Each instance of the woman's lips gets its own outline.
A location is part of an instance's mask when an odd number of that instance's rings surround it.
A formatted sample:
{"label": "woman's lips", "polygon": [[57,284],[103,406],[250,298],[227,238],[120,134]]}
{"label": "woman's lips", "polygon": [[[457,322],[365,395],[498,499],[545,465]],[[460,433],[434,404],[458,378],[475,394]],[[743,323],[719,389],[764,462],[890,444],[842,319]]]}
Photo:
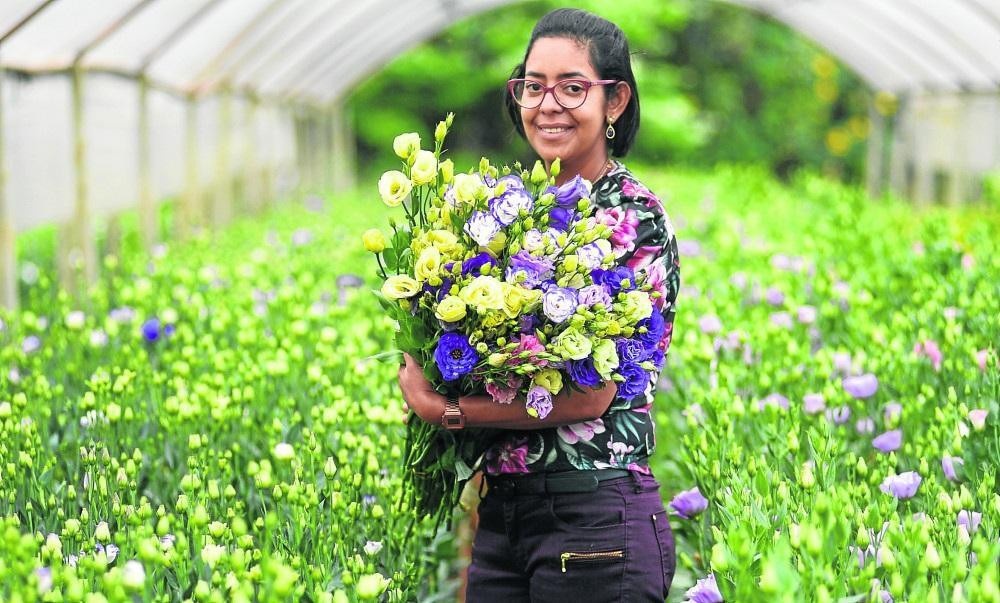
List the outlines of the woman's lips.
{"label": "woman's lips", "polygon": [[568,126],[536,126],[536,130],[542,139],[550,141],[553,140],[557,140],[565,137],[572,131],[572,127]]}

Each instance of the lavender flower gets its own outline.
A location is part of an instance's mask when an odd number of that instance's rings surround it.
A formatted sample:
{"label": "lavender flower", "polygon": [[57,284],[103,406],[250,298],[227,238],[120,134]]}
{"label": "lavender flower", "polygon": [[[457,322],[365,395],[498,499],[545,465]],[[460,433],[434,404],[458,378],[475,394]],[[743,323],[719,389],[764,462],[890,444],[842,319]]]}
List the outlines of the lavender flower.
{"label": "lavender flower", "polygon": [[516,220],[521,210],[530,212],[534,203],[530,195],[523,188],[506,191],[503,195],[494,199],[491,204],[491,213],[496,220],[504,226],[508,226]]}
{"label": "lavender flower", "polygon": [[845,377],[850,374],[852,367],[851,354],[844,352],[837,352],[833,354],[833,363],[835,372]]}
{"label": "lavender flower", "polygon": [[712,334],[720,332],[723,329],[721,321],[718,316],[713,314],[702,316],[699,320],[699,327],[704,334]]}
{"label": "lavender flower", "polygon": [[960,457],[944,456],[942,459],[942,468],[945,475],[949,480],[955,482],[959,481],[955,469],[955,464],[964,465],[964,460]]}
{"label": "lavender flower", "polygon": [[901,430],[892,430],[881,434],[873,439],[872,444],[875,448],[884,453],[888,453],[897,450],[901,447],[902,439],[902,435]]}
{"label": "lavender flower", "polygon": [[606,254],[604,249],[595,242],[582,246],[577,252],[580,264],[589,269],[594,269],[599,267]]}
{"label": "lavender flower", "polygon": [[776,392],[772,392],[758,403],[758,409],[762,411],[769,406],[772,407],[779,408],[787,410],[789,407],[789,400],[781,394]]}
{"label": "lavender flower", "polygon": [[855,429],[858,434],[872,434],[875,430],[875,424],[873,419],[869,417],[861,417],[855,423]]}
{"label": "lavender flower", "polygon": [[485,246],[500,232],[502,225],[489,213],[482,211],[476,211],[470,216],[465,225],[463,230],[468,235],[480,246]]}
{"label": "lavender flower", "polygon": [[578,290],[578,304],[585,307],[590,307],[596,304],[603,304],[605,308],[609,308],[612,304],[612,300],[607,290],[603,285],[598,284],[596,285],[589,285]]}
{"label": "lavender flower", "polygon": [[797,318],[800,323],[805,324],[812,324],[816,321],[817,315],[817,311],[815,307],[810,305],[802,305],[797,310]]}
{"label": "lavender flower", "polygon": [[774,287],[769,287],[765,294],[765,299],[771,306],[780,306],[783,304],[785,297],[784,293],[780,290]]}
{"label": "lavender flower", "polygon": [[891,424],[899,420],[902,412],[902,405],[897,402],[891,402],[886,404],[883,410],[883,417],[886,422]]}
{"label": "lavender flower", "polygon": [[914,496],[922,480],[921,476],[914,471],[910,471],[897,475],[891,475],[885,478],[880,486],[880,490],[886,494],[890,494],[898,499],[908,499]]}
{"label": "lavender flower", "polygon": [[683,491],[674,496],[668,505],[672,510],[685,519],[690,519],[698,515],[706,509],[708,504],[708,499],[701,494],[697,486],[689,490]]}
{"label": "lavender flower", "polygon": [[551,393],[543,387],[539,386],[534,386],[529,389],[526,399],[526,410],[529,415],[536,417],[541,420],[546,418],[551,411],[553,406]]}
{"label": "lavender flower", "polygon": [[980,512],[970,511],[962,509],[957,516],[957,526],[964,526],[969,533],[975,532],[978,528],[980,524],[982,516]]}
{"label": "lavender flower", "polygon": [[838,425],[841,425],[845,423],[850,419],[851,411],[850,407],[844,405],[835,408],[831,408],[826,411],[826,415],[827,419]]}
{"label": "lavender flower", "polygon": [[698,580],[695,585],[687,590],[685,594],[689,603],[725,603],[722,595],[718,588],[714,574],[710,574],[706,578]]}
{"label": "lavender flower", "polygon": [[816,393],[805,394],[803,401],[803,408],[805,413],[812,415],[817,414],[825,409],[825,400],[822,394]]}
{"label": "lavender flower", "polygon": [[576,207],[579,200],[589,196],[590,192],[580,175],[576,175],[574,178],[568,181],[554,190],[548,188],[547,192],[554,192],[556,204],[561,208],[572,209]]}
{"label": "lavender flower", "polygon": [[34,335],[28,335],[22,342],[22,350],[26,355],[34,352],[41,346],[41,342],[40,338]]}
{"label": "lavender flower", "polygon": [[772,324],[777,327],[788,330],[792,329],[794,325],[791,315],[787,312],[782,311],[778,312],[770,313],[769,319]]}
{"label": "lavender flower", "polygon": [[858,376],[847,377],[842,381],[842,385],[848,394],[857,399],[863,399],[868,398],[875,394],[878,389],[878,381],[873,373],[868,373]]}
{"label": "lavender flower", "polygon": [[548,214],[550,227],[561,232],[565,232],[568,228],[570,222],[575,214],[570,210],[559,207],[555,207]]}
{"label": "lavender flower", "polygon": [[543,295],[543,312],[549,319],[556,323],[561,323],[566,321],[569,317],[573,315],[577,307],[576,293],[573,289],[558,287],[552,287]]}
{"label": "lavender flower", "polygon": [[534,257],[526,251],[522,250],[510,257],[505,277],[508,282],[513,282],[519,273],[524,273],[524,279],[521,284],[525,287],[533,289],[539,287],[542,281],[548,278],[552,273],[553,267],[551,261],[547,259]]}
{"label": "lavender flower", "polygon": [[650,383],[650,377],[648,372],[639,365],[635,363],[623,363],[616,372],[626,379],[618,385],[617,397],[623,400],[631,400],[645,392]]}

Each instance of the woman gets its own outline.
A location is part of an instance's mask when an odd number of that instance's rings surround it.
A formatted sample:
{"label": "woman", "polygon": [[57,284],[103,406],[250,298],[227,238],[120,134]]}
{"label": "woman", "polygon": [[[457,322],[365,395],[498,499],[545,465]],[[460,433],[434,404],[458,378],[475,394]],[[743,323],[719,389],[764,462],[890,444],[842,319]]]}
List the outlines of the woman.
{"label": "woman", "polygon": [[[647,460],[654,448],[654,428],[650,411],[657,375],[639,392],[623,392],[611,380],[592,389],[559,395],[549,416],[541,421],[526,415],[523,404],[498,404],[485,394],[449,400],[434,392],[417,365],[409,357],[398,375],[405,402],[421,419],[454,428],[464,426],[502,428],[502,437],[486,454],[487,492],[480,505],[466,598],[469,602],[560,601],[664,601],[675,570],[674,542],[658,487]],[[669,344],[679,280],[676,239],[660,201],[621,164],[608,156],[623,157],[631,146],[639,125],[639,100],[627,42],[620,28],[604,19],[577,9],[558,9],[542,17],[533,30],[523,63],[516,68],[508,85],[506,107],[514,125],[548,167],[558,157],[562,166],[556,184],[565,184],[578,175],[594,183],[590,198],[601,207],[600,218],[630,250],[618,262],[645,273],[662,295],[658,304],[665,326],[655,362],[660,367]]]}

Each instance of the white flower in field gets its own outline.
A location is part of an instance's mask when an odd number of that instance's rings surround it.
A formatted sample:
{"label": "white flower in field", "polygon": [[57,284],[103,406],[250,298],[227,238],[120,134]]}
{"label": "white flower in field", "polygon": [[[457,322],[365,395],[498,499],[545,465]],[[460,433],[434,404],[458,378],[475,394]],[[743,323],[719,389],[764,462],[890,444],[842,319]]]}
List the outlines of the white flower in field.
{"label": "white flower in field", "polygon": [[167,534],[160,539],[161,550],[166,551],[172,549],[177,538],[172,534]]}
{"label": "white flower in field", "polygon": [[210,544],[206,544],[202,549],[200,554],[203,561],[211,567],[214,567],[226,552],[226,548],[222,545]]}
{"label": "white flower in field", "polygon": [[103,330],[99,329],[95,329],[90,332],[90,343],[92,347],[103,347],[107,344],[109,339],[107,334]]}
{"label": "white flower in field", "polygon": [[968,412],[968,418],[976,431],[982,431],[985,427],[986,418],[988,414],[988,409],[975,409]]}
{"label": "white flower in field", "polygon": [[138,561],[134,559],[127,561],[123,568],[122,575],[122,581],[125,587],[134,590],[139,590],[143,588],[145,581],[145,573],[143,565]]}
{"label": "white flower in field", "polygon": [[285,442],[280,442],[274,446],[272,453],[275,459],[279,461],[287,461],[292,459],[295,455],[293,447],[289,444]]}
{"label": "white flower in field", "polygon": [[96,540],[103,542],[108,542],[111,538],[109,526],[106,521],[102,521],[97,524],[95,531],[95,536]]}
{"label": "white flower in field", "polygon": [[76,310],[68,313],[65,318],[65,324],[68,329],[73,330],[80,330],[84,325],[86,320],[86,316],[83,311]]}
{"label": "white flower in field", "polygon": [[12,406],[9,401],[0,402],[0,419],[10,417],[12,414]]}
{"label": "white flower in field", "polygon": [[51,568],[47,567],[43,567],[34,569],[34,573],[38,581],[38,593],[41,595],[50,591],[53,585],[52,572]]}
{"label": "white flower in field", "polygon": [[30,285],[37,283],[40,273],[38,266],[31,262],[26,262],[22,264],[20,278],[25,284]]}
{"label": "white flower in field", "polygon": [[356,592],[359,598],[363,600],[370,599],[376,599],[381,593],[385,591],[391,581],[383,576],[381,573],[365,574],[357,579]]}
{"label": "white flower in field", "polygon": [[378,553],[383,547],[382,541],[374,541],[368,540],[364,546],[364,550],[366,554],[370,555],[374,555]]}
{"label": "white flower in field", "polygon": [[100,543],[96,544],[97,554],[102,554],[106,557],[107,564],[113,563],[121,550],[116,545],[110,544],[103,546]]}

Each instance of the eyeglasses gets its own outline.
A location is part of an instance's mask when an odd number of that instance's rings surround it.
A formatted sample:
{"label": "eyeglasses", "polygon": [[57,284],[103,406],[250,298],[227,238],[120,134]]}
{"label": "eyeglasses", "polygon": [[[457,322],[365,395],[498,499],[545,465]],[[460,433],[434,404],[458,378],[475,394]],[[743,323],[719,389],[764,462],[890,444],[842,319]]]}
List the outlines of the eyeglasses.
{"label": "eyeglasses", "polygon": [[516,103],[524,109],[533,109],[539,107],[542,103],[546,94],[551,92],[556,102],[565,109],[574,109],[580,107],[586,100],[590,87],[597,85],[617,84],[619,80],[602,80],[592,81],[580,79],[568,79],[557,82],[552,86],[546,86],[542,83],[535,80],[519,78],[508,80],[508,91]]}

